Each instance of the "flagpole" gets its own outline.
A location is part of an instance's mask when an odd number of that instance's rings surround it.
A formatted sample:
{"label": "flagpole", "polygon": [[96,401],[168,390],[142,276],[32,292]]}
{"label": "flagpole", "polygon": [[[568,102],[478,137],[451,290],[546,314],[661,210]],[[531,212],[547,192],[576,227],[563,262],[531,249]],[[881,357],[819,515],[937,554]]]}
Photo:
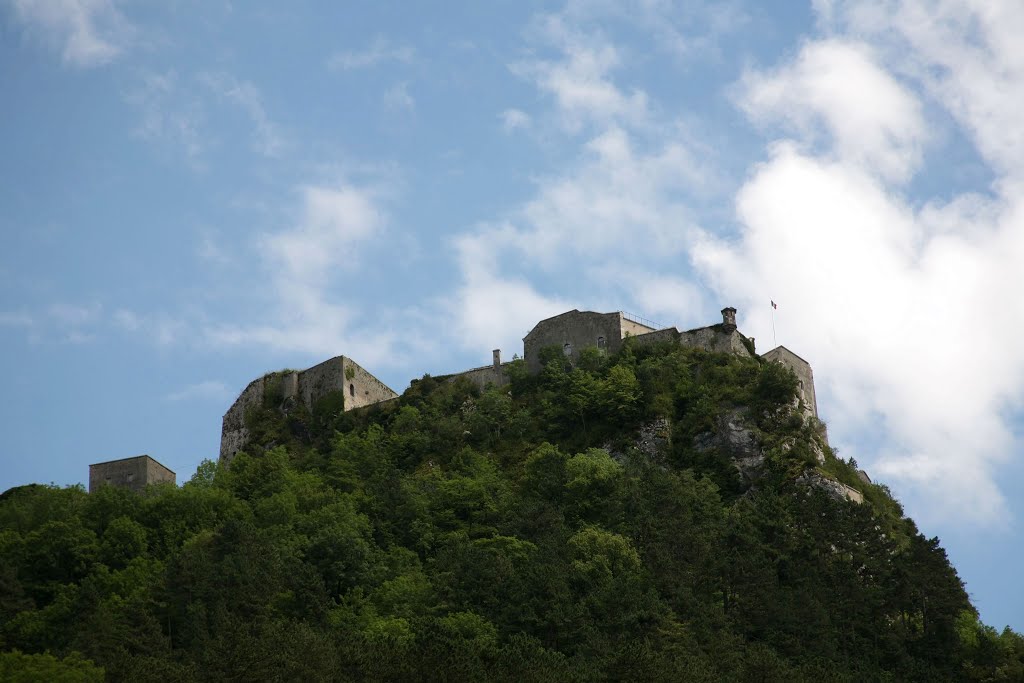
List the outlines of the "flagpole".
{"label": "flagpole", "polygon": [[774,314],[776,307],[772,300],[771,311],[771,315],[773,335],[773,348],[778,346],[777,342],[776,335],[775,323]]}

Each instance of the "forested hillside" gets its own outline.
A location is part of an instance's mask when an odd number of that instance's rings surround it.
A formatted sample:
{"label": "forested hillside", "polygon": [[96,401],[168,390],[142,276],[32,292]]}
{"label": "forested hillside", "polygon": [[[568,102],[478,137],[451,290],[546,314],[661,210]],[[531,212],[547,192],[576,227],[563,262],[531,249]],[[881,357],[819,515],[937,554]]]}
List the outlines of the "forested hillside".
{"label": "forested hillside", "polygon": [[[207,460],[184,487],[153,486],[143,495],[109,487],[88,495],[79,487],[20,486],[0,499],[0,680],[300,681],[1017,681],[1024,680],[1024,638],[983,626],[938,541],[922,536],[884,487],[860,482],[855,467],[821,446],[820,426],[802,416],[793,375],[780,365],[677,347],[633,348],[629,343],[616,358],[585,350],[576,368],[567,368],[558,349],[546,355],[545,370],[531,378],[517,362],[510,387],[480,391],[466,383],[423,377],[392,405],[342,413],[340,396],[306,409],[267,395],[263,407],[246,416],[255,442],[224,471]],[[722,432],[738,425],[753,440],[756,456],[738,465]],[[848,501],[821,484],[833,479],[863,492],[864,504]]]}

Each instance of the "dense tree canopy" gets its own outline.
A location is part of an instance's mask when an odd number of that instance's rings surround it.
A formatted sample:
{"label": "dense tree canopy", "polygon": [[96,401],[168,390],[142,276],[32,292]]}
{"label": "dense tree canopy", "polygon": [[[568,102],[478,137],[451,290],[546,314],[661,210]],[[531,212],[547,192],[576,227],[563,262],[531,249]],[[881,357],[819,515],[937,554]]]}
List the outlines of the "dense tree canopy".
{"label": "dense tree canopy", "polygon": [[[6,680],[245,681],[484,680],[507,681],[1024,681],[1024,638],[982,625],[938,540],[922,536],[884,487],[862,483],[854,469],[821,444],[819,427],[796,404],[795,377],[779,365],[676,347],[635,348],[628,343],[616,357],[587,352],[573,368],[556,349],[536,377],[515,363],[510,386],[482,391],[462,381],[423,377],[392,405],[344,413],[332,398],[308,410],[269,399],[246,417],[255,441],[224,470],[207,461],[184,487],[154,486],[141,495],[110,486],[88,495],[79,487],[26,486],[0,495],[0,678]],[[741,476],[730,454],[709,440],[727,416],[741,416],[765,457],[755,476]],[[809,472],[862,489],[864,505],[837,498],[799,476]],[[662,446],[638,449],[637,430],[663,424]]]}

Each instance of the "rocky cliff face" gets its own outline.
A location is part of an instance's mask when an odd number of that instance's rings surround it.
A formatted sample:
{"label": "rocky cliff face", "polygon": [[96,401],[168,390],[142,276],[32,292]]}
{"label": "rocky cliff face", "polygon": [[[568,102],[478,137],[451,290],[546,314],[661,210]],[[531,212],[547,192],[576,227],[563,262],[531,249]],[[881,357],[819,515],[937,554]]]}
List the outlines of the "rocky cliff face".
{"label": "rocky cliff face", "polygon": [[[716,451],[727,456],[736,468],[740,478],[747,485],[755,485],[764,472],[766,455],[765,448],[756,428],[751,425],[744,409],[733,409],[720,416],[714,430],[697,435],[694,439],[693,448],[699,452]],[[863,502],[863,494],[855,489],[831,478],[814,469],[808,469],[797,478],[797,482],[823,490],[834,498],[851,500],[858,503]],[[818,464],[825,463],[825,451],[815,436],[806,443]],[[778,446],[784,453],[797,446],[797,439],[790,438]]]}
{"label": "rocky cliff face", "polygon": [[693,446],[699,453],[714,450],[728,456],[736,467],[741,478],[750,485],[760,478],[764,467],[765,455],[759,439],[745,419],[743,409],[734,409],[721,416],[714,431],[706,432],[695,437]]}

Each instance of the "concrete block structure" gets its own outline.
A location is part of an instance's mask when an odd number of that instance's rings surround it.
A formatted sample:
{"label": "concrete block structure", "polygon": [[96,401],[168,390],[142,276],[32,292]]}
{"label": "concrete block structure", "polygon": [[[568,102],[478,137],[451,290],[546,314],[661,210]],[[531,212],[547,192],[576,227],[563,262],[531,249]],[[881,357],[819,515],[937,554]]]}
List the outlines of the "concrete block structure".
{"label": "concrete block structure", "polygon": [[252,381],[243,391],[223,417],[220,462],[226,465],[249,442],[250,434],[246,424],[246,413],[249,408],[261,406],[267,399],[282,405],[291,400],[300,401],[311,410],[317,401],[330,396],[338,397],[345,411],[379,403],[397,398],[398,394],[351,359],[344,356],[337,356],[305,370],[271,373]]}
{"label": "concrete block structure", "polygon": [[116,486],[130,489],[139,492],[143,491],[147,485],[168,482],[172,484],[176,484],[176,476],[174,472],[147,455],[133,457],[103,462],[90,465],[89,470],[89,491],[92,492],[105,485]]}

